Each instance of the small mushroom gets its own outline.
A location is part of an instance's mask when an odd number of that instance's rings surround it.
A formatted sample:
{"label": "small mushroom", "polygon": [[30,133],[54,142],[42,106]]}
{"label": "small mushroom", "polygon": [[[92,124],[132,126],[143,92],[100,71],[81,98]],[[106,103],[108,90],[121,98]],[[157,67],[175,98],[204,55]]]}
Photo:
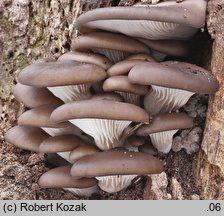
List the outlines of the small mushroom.
{"label": "small mushroom", "polygon": [[78,31],[82,33],[87,33],[99,30],[121,33],[133,37],[156,40],[169,39],[189,39],[199,29],[205,25],[206,9],[206,1],[202,0],[186,0],[180,3],[176,3],[175,1],[168,1],[153,5],[144,4],[138,3],[131,7],[119,7],[101,8],[89,11],[81,15],[77,20],[76,26]]}
{"label": "small mushroom", "polygon": [[134,84],[151,85],[151,89],[146,95],[144,99],[144,107],[151,115],[155,115],[159,113],[164,113],[169,112],[176,111],[185,104],[194,93],[199,93],[212,94],[216,92],[219,86],[217,81],[212,74],[208,71],[198,66],[188,63],[179,62],[175,61],[168,61],[160,63],[153,62],[141,63],[133,67],[130,71],[128,77],[129,81]]}
{"label": "small mushroom", "polygon": [[75,100],[84,99],[91,97],[90,88],[91,84],[105,79],[106,78],[106,74],[105,70],[98,66],[90,64],[85,64],[81,63],[71,60],[60,60],[62,61],[50,62],[45,62],[35,63],[27,67],[20,72],[18,78],[20,83],[37,87],[47,87],[52,93],[63,101],[67,102]]}
{"label": "small mushroom", "polygon": [[18,83],[14,86],[13,91],[13,95],[15,96],[16,100],[23,103],[26,107],[31,108],[36,107],[47,104],[56,105],[61,105],[63,102],[58,98],[53,95],[50,91],[45,88],[41,88],[30,86],[25,85]]}
{"label": "small mushroom", "polygon": [[15,126],[7,131],[5,135],[5,139],[7,142],[12,144],[16,146],[17,147],[27,150],[37,152],[39,151],[39,147],[42,142],[46,139],[49,138],[49,135],[39,128],[27,126]]}
{"label": "small mushroom", "polygon": [[94,193],[98,192],[97,187],[97,180],[94,178],[87,178],[75,179],[70,175],[70,171],[71,167],[67,166],[63,166],[65,167],[58,167],[50,170],[45,173],[40,177],[38,181],[38,185],[42,188],[63,188],[66,190],[71,191],[76,194],[80,196],[88,197],[93,193]]}
{"label": "small mushroom", "polygon": [[150,122],[150,118],[148,114],[141,108],[135,105],[126,103],[108,100],[86,100],[82,101],[71,102],[63,105],[54,110],[51,115],[51,121],[58,122],[69,121],[94,138],[96,144],[100,149],[105,150],[120,146],[122,146],[126,137],[132,129],[128,129],[131,122],[148,123]]}
{"label": "small mushroom", "polygon": [[82,35],[77,37],[73,39],[72,44],[72,50],[75,51],[92,51],[96,53],[102,54],[104,55],[113,62],[117,62],[122,60],[131,54],[144,53],[149,54],[150,52],[149,48],[145,45],[139,41],[124,35],[106,32],[93,32],[93,33]]}
{"label": "small mushroom", "polygon": [[193,120],[185,114],[183,113],[171,113],[167,114],[160,114],[154,117],[150,126],[146,125],[144,125],[138,128],[135,133],[140,136],[142,136],[149,135],[152,143],[155,148],[160,152],[167,153],[169,152],[172,146],[173,135],[180,129],[191,128],[193,125]]}
{"label": "small mushroom", "polygon": [[125,102],[134,104],[139,106],[140,104],[140,96],[146,94],[148,90],[148,87],[143,85],[133,84],[130,83],[128,79],[128,76],[113,76],[106,79],[103,84],[103,90],[106,92],[114,91],[118,93],[123,97]]}

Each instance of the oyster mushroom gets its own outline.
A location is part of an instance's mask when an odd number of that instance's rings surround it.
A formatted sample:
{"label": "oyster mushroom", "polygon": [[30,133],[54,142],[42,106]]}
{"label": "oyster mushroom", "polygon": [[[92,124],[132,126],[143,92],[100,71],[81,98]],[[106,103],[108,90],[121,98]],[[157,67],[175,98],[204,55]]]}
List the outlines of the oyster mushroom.
{"label": "oyster mushroom", "polygon": [[123,97],[125,102],[131,103],[139,106],[140,104],[140,96],[146,94],[148,90],[148,87],[146,86],[134,84],[131,84],[128,79],[128,76],[113,76],[106,79],[103,84],[103,90],[106,92],[114,91],[118,93]]}
{"label": "oyster mushroom", "polygon": [[84,99],[91,97],[90,88],[91,84],[102,80],[106,78],[106,73],[104,69],[95,65],[89,64],[85,64],[71,60],[62,60],[64,61],[49,62],[45,62],[35,63],[27,67],[20,72],[18,78],[20,83],[37,87],[47,87],[52,93],[63,101],[67,102],[75,100]]}
{"label": "oyster mushroom", "polygon": [[106,150],[120,146],[122,146],[126,137],[130,134],[133,129],[128,128],[132,122],[145,123],[149,123],[150,119],[149,115],[141,108],[135,105],[126,103],[108,100],[95,100],[91,99],[93,100],[88,100],[72,102],[63,105],[54,110],[51,115],[51,120],[55,122],[69,121],[78,127],[83,131],[94,138],[96,144],[101,150]]}
{"label": "oyster mushroom", "polygon": [[197,30],[205,25],[206,7],[207,2],[203,0],[186,0],[178,4],[174,1],[168,1],[153,5],[144,4],[138,3],[131,7],[121,7],[101,8],[89,11],[80,16],[77,20],[76,26],[78,31],[82,33],[87,33],[98,30],[120,33],[133,37],[156,40],[165,39],[188,39],[195,34]]}
{"label": "oyster mushroom", "polygon": [[131,54],[142,53],[144,53],[149,54],[150,52],[149,48],[141,42],[130,37],[119,34],[112,33],[106,32],[92,32],[94,33],[86,34],[77,37],[72,40],[72,48],[70,48],[74,51],[92,51],[96,53],[102,54],[104,55],[113,62],[117,62],[122,60]]}
{"label": "oyster mushroom", "polygon": [[71,175],[76,178],[81,178],[86,177],[88,178],[95,177],[98,179],[98,183],[99,187],[103,190],[111,193],[116,192],[125,188],[130,185],[131,182],[136,176],[141,175],[154,174],[159,173],[163,171],[163,166],[162,162],[158,159],[148,154],[137,152],[131,152],[127,150],[111,150],[104,152],[99,152],[92,155],[86,156],[75,162],[71,169]]}
{"label": "oyster mushroom", "polygon": [[151,85],[151,88],[144,98],[144,107],[151,115],[155,115],[159,113],[165,113],[169,112],[176,111],[186,103],[193,94],[198,93],[212,94],[216,92],[218,88],[218,82],[210,72],[198,66],[188,63],[179,62],[175,61],[169,61],[160,63],[153,62],[141,63],[133,67],[128,74],[128,78],[131,83],[136,84],[147,85]]}
{"label": "oyster mushroom", "polygon": [[160,114],[154,117],[150,126],[146,125],[144,125],[138,128],[135,133],[140,136],[150,135],[151,142],[156,149],[160,152],[167,153],[169,152],[172,146],[173,135],[180,129],[192,128],[193,124],[193,120],[185,114],[183,113],[171,113],[167,114]]}
{"label": "oyster mushroom", "polygon": [[50,170],[45,173],[39,178],[38,183],[39,187],[44,188],[63,188],[66,190],[70,191],[79,196],[85,197],[89,197],[90,196],[94,193],[98,192],[97,184],[97,180],[94,178],[87,178],[75,179],[70,175],[70,171],[71,167],[67,166],[62,166],[64,167],[58,167]]}
{"label": "oyster mushroom", "polygon": [[5,135],[5,139],[7,142],[12,144],[16,146],[17,147],[27,150],[37,152],[39,152],[39,147],[40,145],[44,140],[49,138],[49,135],[39,128],[27,126],[15,126],[7,131]]}

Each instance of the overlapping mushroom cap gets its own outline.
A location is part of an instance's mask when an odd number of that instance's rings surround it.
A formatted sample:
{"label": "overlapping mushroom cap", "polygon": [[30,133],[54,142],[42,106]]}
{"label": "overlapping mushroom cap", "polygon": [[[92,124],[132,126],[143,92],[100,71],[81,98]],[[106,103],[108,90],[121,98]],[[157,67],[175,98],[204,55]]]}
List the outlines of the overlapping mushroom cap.
{"label": "overlapping mushroom cap", "polygon": [[161,39],[187,39],[193,35],[197,30],[199,28],[203,27],[205,22],[206,8],[206,1],[202,0],[186,0],[177,4],[176,1],[168,1],[153,5],[137,4],[131,7],[122,7],[100,8],[87,12],[79,17],[76,25],[78,30],[82,33],[88,33],[92,31],[101,30],[112,32],[118,32],[133,37],[137,37],[156,40]]}

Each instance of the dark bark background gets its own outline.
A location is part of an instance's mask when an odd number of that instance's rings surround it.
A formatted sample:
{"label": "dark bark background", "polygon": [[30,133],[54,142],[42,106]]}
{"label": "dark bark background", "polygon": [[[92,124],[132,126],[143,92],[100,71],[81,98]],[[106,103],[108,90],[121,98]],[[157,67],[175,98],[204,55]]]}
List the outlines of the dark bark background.
{"label": "dark bark background", "polygon": [[[79,0],[38,0],[34,1],[26,0],[1,0],[0,5],[0,157],[1,161],[0,166],[0,199],[79,199],[71,193],[57,189],[40,189],[37,184],[37,180],[42,173],[49,169],[49,165],[46,162],[46,156],[42,154],[33,153],[16,148],[5,142],[4,137],[5,132],[11,127],[16,125],[16,118],[25,110],[24,106],[16,101],[12,95],[12,88],[16,81],[17,73],[23,68],[37,59],[45,57],[52,58],[56,58],[63,53],[70,49],[71,36],[76,34],[75,29],[75,21],[79,13],[83,10],[88,10],[93,7],[97,7],[97,1],[83,1],[82,5]],[[166,163],[166,172],[161,174],[146,178],[136,182],[126,190],[112,195],[104,193],[92,197],[89,199],[224,199],[224,193],[224,82],[224,62],[223,58],[224,54],[224,0],[210,0],[208,4],[207,28],[211,38],[206,37],[205,46],[195,54],[195,57],[200,56],[197,63],[210,69],[220,83],[220,89],[214,96],[209,98],[205,128],[201,138],[202,142],[198,151],[192,154],[187,154],[185,150],[177,152],[172,152],[167,156],[163,158]],[[211,52],[211,56],[207,54]]]}

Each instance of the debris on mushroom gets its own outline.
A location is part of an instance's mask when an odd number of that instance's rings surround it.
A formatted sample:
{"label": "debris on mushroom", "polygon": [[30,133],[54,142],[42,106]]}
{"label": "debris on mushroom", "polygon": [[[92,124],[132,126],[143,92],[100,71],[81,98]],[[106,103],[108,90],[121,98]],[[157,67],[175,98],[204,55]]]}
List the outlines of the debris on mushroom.
{"label": "debris on mushroom", "polygon": [[71,167],[67,166],[63,166],[65,167],[58,167],[50,170],[45,173],[40,177],[38,181],[38,185],[42,188],[63,188],[66,190],[71,191],[76,194],[83,197],[88,197],[92,194],[98,192],[97,185],[97,180],[94,178],[87,178],[75,179],[70,175],[70,171]]}
{"label": "debris on mushroom", "polygon": [[155,148],[160,152],[164,153],[168,153],[170,150],[172,146],[173,140],[173,135],[180,129],[191,128],[193,125],[193,120],[185,114],[183,113],[170,113],[168,114],[160,114],[154,117],[152,123],[149,125],[144,125],[137,129],[135,133],[138,135],[144,136],[145,135],[149,135],[152,143]]}
{"label": "debris on mushroom", "polygon": [[85,34],[77,37],[72,40],[72,48],[70,48],[74,51],[81,51],[83,52],[88,51],[86,52],[92,51],[95,53],[103,54],[104,55],[113,62],[117,62],[122,60],[126,58],[127,56],[131,54],[144,53],[149,54],[150,52],[149,48],[141,42],[139,41],[124,35],[112,33],[104,32],[92,32],[94,33]]}

